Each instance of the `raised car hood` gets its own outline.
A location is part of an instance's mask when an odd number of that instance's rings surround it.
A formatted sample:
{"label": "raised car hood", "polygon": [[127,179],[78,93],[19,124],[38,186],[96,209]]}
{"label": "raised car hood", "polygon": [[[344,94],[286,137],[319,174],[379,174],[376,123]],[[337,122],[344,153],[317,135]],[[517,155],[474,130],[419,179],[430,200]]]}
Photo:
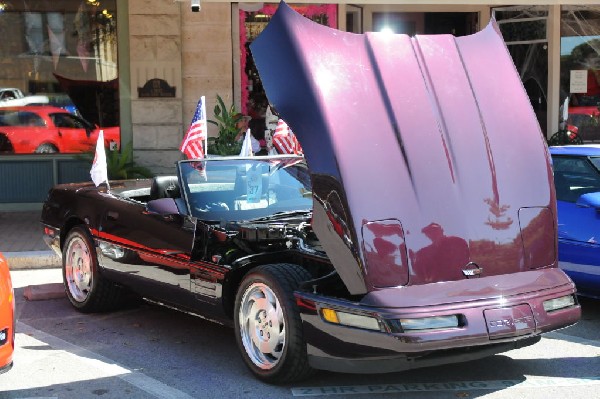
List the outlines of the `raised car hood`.
{"label": "raised car hood", "polygon": [[313,228],[351,294],[361,294],[385,287],[422,284],[511,273],[546,266],[556,266],[556,212],[549,158],[540,129],[509,53],[494,21],[478,34],[456,38],[450,35],[414,36],[369,33],[360,35],[338,31],[313,23],[282,3],[268,26],[250,47],[270,102],[295,132],[302,146],[312,175],[314,200]]}

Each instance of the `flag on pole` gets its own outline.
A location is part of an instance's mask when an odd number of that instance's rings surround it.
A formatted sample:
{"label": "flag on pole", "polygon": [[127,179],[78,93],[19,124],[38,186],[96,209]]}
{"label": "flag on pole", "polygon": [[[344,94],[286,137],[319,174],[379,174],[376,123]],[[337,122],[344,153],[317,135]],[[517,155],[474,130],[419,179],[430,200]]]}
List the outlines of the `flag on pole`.
{"label": "flag on pole", "polygon": [[296,137],[292,131],[287,124],[281,119],[279,119],[272,140],[273,145],[277,152],[281,154],[293,154],[302,155],[303,153],[302,149]]}
{"label": "flag on pole", "polygon": [[567,96],[563,104],[562,117],[562,121],[566,122],[568,119],[569,115],[568,111],[569,105],[569,97]]}
{"label": "flag on pole", "polygon": [[203,95],[198,103],[193,119],[186,135],[181,145],[180,150],[183,153],[189,158],[199,159],[204,158],[207,138],[207,126],[205,104],[205,98]]}
{"label": "flag on pole", "polygon": [[252,139],[251,130],[247,129],[246,133],[242,146],[240,154],[240,156],[245,157],[249,157],[253,156],[252,143]]}
{"label": "flag on pole", "polygon": [[105,181],[108,187],[108,177],[106,157],[104,142],[104,137],[103,130],[100,130],[97,140],[94,160],[90,171],[91,179],[97,187]]}

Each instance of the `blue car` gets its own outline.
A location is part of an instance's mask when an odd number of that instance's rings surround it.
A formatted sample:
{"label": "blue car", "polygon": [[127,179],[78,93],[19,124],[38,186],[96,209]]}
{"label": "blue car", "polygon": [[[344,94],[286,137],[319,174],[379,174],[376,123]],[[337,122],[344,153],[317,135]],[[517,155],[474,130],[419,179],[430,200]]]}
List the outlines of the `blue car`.
{"label": "blue car", "polygon": [[576,285],[579,295],[600,298],[600,145],[577,145],[573,146],[550,147],[550,152],[552,157],[557,200],[558,218],[558,241],[559,267],[569,275]]}

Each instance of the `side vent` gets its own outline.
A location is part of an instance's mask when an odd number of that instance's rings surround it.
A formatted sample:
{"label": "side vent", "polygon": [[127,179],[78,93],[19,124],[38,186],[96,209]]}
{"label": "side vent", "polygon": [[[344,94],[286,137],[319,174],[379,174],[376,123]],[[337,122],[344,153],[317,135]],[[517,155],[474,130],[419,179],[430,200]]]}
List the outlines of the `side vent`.
{"label": "side vent", "polygon": [[362,244],[365,261],[365,272],[367,283],[373,287],[390,287],[406,285],[409,277],[408,268],[408,260],[406,247],[404,233],[401,223],[395,219],[384,220],[365,222],[362,227]]}

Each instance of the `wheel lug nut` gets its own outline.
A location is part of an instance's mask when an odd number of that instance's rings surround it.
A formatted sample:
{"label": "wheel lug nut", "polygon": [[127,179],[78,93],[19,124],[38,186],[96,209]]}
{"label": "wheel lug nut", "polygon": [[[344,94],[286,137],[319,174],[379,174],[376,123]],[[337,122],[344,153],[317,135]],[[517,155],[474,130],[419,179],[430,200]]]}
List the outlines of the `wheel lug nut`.
{"label": "wheel lug nut", "polygon": [[270,333],[267,333],[267,338],[270,339]]}

